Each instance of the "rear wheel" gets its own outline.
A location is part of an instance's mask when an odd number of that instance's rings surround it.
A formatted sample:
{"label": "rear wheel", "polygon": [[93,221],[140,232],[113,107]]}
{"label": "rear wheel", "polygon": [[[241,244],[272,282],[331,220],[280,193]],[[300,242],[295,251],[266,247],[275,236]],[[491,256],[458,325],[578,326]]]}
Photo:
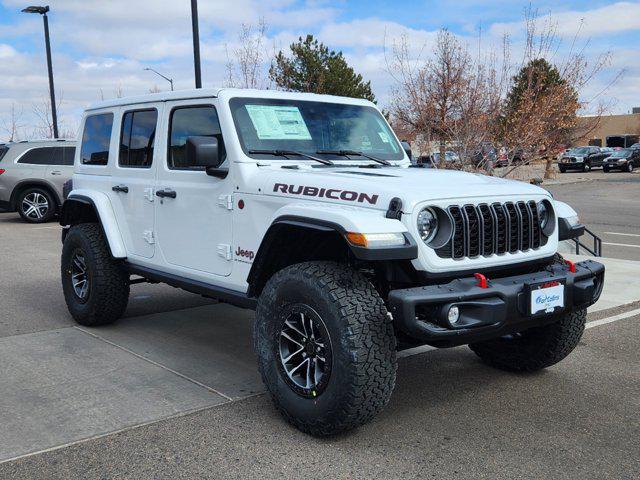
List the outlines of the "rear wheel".
{"label": "rear wheel", "polygon": [[260,373],[276,407],[286,420],[302,431],[317,436],[331,435],[354,428],[373,418],[388,402],[395,384],[396,363],[394,331],[384,303],[370,282],[360,274],[345,266],[330,262],[307,262],[287,267],[276,274],[269,280],[259,299],[254,334],[254,338]]}
{"label": "rear wheel", "polygon": [[29,223],[44,223],[49,221],[54,217],[56,210],[56,204],[54,199],[50,192],[44,188],[34,187],[30,187],[20,193],[17,200],[17,210],[22,219]]}
{"label": "rear wheel", "polygon": [[127,306],[129,294],[129,276],[119,263],[112,258],[99,225],[94,222],[72,226],[64,241],[61,262],[61,278],[66,303],[70,313],[79,324],[87,326],[98,326],[112,323],[122,316]]}
{"label": "rear wheel", "polygon": [[526,331],[492,340],[468,345],[479,357],[489,364],[497,368],[510,371],[530,372],[546,368],[557,363],[566,357],[577,346],[584,331],[586,318],[586,310],[582,309],[564,314],[557,322],[545,326],[533,328]]}

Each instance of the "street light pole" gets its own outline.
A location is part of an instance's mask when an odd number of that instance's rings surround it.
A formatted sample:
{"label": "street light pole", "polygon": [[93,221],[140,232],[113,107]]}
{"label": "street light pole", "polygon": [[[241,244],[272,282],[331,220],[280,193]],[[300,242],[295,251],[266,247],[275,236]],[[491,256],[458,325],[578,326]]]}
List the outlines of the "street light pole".
{"label": "street light pole", "polygon": [[201,76],[199,32],[198,19],[197,0],[191,0],[192,23],[193,43],[194,58],[195,80],[195,88],[202,88]]}
{"label": "street light pole", "polygon": [[174,91],[173,80],[174,79],[169,78],[152,68],[148,67],[144,68],[145,71],[151,71],[155,73],[170,83],[171,92],[172,91]]}
{"label": "street light pole", "polygon": [[58,129],[55,95],[53,74],[51,52],[47,12],[50,10],[49,6],[42,7],[40,6],[31,6],[22,10],[22,12],[29,13],[37,13],[42,15],[44,24],[45,43],[47,60],[48,74],[50,95],[53,130],[53,135],[56,140],[59,136]]}

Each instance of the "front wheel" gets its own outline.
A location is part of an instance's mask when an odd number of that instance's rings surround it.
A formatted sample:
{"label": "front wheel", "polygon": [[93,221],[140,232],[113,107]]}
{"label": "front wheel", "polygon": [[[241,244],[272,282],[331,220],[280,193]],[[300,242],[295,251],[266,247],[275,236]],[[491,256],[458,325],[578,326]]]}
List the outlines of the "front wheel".
{"label": "front wheel", "polygon": [[627,164],[626,170],[628,173],[632,173],[634,169],[634,165],[633,162],[629,161]]}
{"label": "front wheel", "polygon": [[559,167],[559,169],[560,173],[564,173],[566,172],[566,168],[564,167]]}
{"label": "front wheel", "polygon": [[302,431],[317,436],[328,436],[354,428],[370,420],[388,403],[395,384],[396,368],[396,342],[392,325],[383,301],[373,286],[364,276],[345,266],[331,262],[309,262],[290,266],[275,274],[266,285],[259,299],[254,332],[254,339],[260,373],[276,407],[286,420]]}
{"label": "front wheel", "polygon": [[585,172],[589,172],[591,170],[591,166],[590,163],[586,162],[583,165],[582,171]]}
{"label": "front wheel", "polygon": [[586,313],[585,308],[571,312],[566,313],[556,322],[545,326],[532,328],[523,332],[469,345],[472,350],[485,362],[497,368],[510,371],[530,372],[546,368],[555,364],[564,359],[578,344],[585,329]]}
{"label": "front wheel", "polygon": [[610,167],[607,166],[603,166],[603,172],[606,173],[610,172]]}
{"label": "front wheel", "polygon": [[66,236],[63,245],[61,261],[61,273],[63,292],[69,312],[80,325],[95,326],[112,323],[122,316],[127,306],[129,294],[129,276],[118,262],[112,258],[106,241],[98,224],[87,223],[72,226]]}

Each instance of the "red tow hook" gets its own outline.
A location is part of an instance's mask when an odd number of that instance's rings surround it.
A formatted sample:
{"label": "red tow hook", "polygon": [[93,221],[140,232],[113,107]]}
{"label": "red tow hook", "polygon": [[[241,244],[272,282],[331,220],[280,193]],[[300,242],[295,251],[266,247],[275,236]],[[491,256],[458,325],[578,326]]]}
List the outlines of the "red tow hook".
{"label": "red tow hook", "polygon": [[569,269],[571,273],[575,273],[576,272],[576,268],[574,263],[568,260],[564,260],[567,265],[569,266]]}
{"label": "red tow hook", "polygon": [[488,285],[487,279],[483,274],[479,273],[474,273],[474,277],[478,280],[477,286],[481,288],[485,289],[489,288]]}

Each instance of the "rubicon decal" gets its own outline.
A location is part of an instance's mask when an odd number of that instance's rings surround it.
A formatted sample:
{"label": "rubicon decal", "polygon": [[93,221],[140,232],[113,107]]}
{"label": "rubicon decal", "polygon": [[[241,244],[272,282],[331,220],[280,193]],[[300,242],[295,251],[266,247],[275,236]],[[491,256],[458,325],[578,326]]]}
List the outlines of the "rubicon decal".
{"label": "rubicon decal", "polygon": [[340,200],[361,203],[368,203],[374,205],[377,203],[379,196],[376,194],[370,194],[338,189],[330,189],[319,187],[284,184],[276,183],[273,188],[273,192],[285,193],[293,195],[300,195],[304,196],[326,198],[336,200]]}

